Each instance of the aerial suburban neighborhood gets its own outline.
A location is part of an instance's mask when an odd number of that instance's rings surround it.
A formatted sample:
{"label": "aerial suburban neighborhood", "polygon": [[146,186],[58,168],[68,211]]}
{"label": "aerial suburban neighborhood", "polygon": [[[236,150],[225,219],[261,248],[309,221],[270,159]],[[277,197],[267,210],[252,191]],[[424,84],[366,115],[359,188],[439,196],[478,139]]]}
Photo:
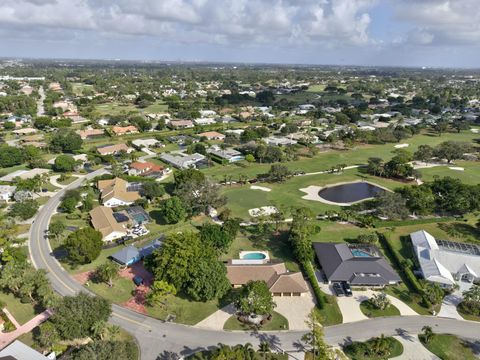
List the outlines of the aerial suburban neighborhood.
{"label": "aerial suburban neighborhood", "polygon": [[[46,1],[8,1],[0,6],[0,29],[20,38],[10,54],[0,49],[0,110],[0,359],[192,360],[479,359],[480,353],[480,72],[468,60],[440,48],[464,24],[447,33],[439,31],[470,11],[478,19],[478,8],[463,0],[464,8],[444,0],[415,3],[418,16],[428,16],[427,2],[444,25],[420,23],[415,31],[399,35],[404,27],[393,27],[390,43],[378,30],[388,16],[418,20],[411,12],[412,2],[383,5],[334,0],[302,5],[287,2],[231,3],[228,27],[211,1],[132,2]],[[173,55],[182,48],[177,61],[152,60],[159,50],[154,37]],[[58,14],[69,14],[69,24],[44,25]],[[404,59],[398,51],[403,46],[418,58]],[[383,56],[373,62],[359,46]],[[209,61],[197,60],[199,46]],[[427,47],[435,47],[435,56],[424,55]],[[38,33],[24,33],[27,23]],[[23,51],[26,42],[39,46]],[[285,38],[283,27],[295,29]],[[347,41],[348,31],[360,32]],[[372,31],[360,31],[374,21]],[[211,30],[226,25],[226,33]],[[475,44],[469,54],[480,55]],[[238,15],[249,27],[239,26]]]}

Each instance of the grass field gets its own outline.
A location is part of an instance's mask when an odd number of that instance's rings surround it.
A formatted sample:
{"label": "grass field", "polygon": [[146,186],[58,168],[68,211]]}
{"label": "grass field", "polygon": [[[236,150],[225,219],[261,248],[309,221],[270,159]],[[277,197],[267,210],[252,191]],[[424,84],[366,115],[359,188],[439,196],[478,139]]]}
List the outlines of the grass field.
{"label": "grass field", "polygon": [[453,335],[445,334],[435,334],[429,342],[425,344],[422,340],[423,340],[422,336],[418,336],[426,348],[431,352],[436,355],[443,360],[455,360],[459,359],[466,360],[472,360],[479,359],[475,355],[468,343]]}
{"label": "grass field", "polygon": [[135,113],[153,113],[166,112],[168,109],[168,105],[160,101],[158,101],[153,104],[145,108],[141,109],[132,104],[122,104],[118,102],[107,103],[101,104],[96,105],[95,110],[96,113],[101,116],[112,116],[124,114]]}
{"label": "grass field", "polygon": [[120,304],[126,301],[132,297],[135,289],[135,285],[132,280],[120,277],[113,282],[113,286],[109,287],[106,283],[98,283],[91,281],[89,284],[88,289],[92,291],[98,295],[114,303]]}
{"label": "grass field", "polygon": [[327,300],[322,309],[315,308],[315,311],[318,311],[320,314],[322,319],[322,324],[325,326],[330,326],[343,323],[343,317],[335,297],[331,295],[325,294]]}
{"label": "grass field", "polygon": [[32,319],[36,314],[35,310],[32,304],[28,303],[22,303],[19,299],[15,297],[11,294],[8,294],[4,292],[0,292],[0,302],[5,303],[7,309],[15,318],[18,322],[22,325]]}
{"label": "grass field", "polygon": [[367,301],[363,301],[360,305],[360,308],[363,314],[370,318],[378,317],[391,316],[399,316],[400,312],[395,306],[390,304],[387,308],[383,310],[379,309],[372,304],[369,300],[365,300]]}
{"label": "grass field", "polygon": [[[259,329],[263,331],[284,330],[288,330],[289,328],[288,320],[282,315],[274,311],[272,313],[272,319],[265,324]],[[240,330],[247,331],[252,329],[252,327],[243,323],[238,320],[236,315],[232,315],[225,323],[223,329],[226,330]]]}

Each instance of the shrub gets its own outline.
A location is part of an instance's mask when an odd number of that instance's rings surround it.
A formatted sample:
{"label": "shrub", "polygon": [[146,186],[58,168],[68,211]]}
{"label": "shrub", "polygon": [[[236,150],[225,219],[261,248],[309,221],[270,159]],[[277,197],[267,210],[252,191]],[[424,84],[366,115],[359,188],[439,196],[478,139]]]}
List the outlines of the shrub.
{"label": "shrub", "polygon": [[306,275],[308,279],[311,284],[314,294],[317,300],[317,305],[319,309],[323,309],[324,306],[326,302],[328,302],[325,295],[321,290],[316,277],[311,263],[310,262],[306,262],[302,264],[302,266]]}

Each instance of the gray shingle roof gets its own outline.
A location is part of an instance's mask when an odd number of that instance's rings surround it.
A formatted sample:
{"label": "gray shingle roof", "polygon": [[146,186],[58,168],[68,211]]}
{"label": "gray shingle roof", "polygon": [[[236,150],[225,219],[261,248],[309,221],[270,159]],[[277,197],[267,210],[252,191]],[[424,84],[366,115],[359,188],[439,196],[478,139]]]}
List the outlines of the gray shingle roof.
{"label": "gray shingle roof", "polygon": [[346,281],[352,284],[363,285],[386,285],[392,283],[399,282],[400,278],[383,257],[355,257],[346,243],[314,243],[314,249],[319,262],[328,280],[333,282]]}

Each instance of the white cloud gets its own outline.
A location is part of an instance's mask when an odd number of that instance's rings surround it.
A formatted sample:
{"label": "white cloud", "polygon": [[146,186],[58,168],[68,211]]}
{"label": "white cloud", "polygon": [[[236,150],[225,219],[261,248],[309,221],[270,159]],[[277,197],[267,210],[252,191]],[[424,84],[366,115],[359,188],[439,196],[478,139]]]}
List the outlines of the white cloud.
{"label": "white cloud", "polygon": [[299,44],[320,44],[333,46],[369,43],[368,29],[370,22],[369,9],[376,0],[203,0],[1,0],[0,5],[0,27],[13,25],[26,31],[36,32],[37,29],[50,28],[91,31],[118,36],[145,35],[159,37],[166,41],[194,42],[198,41],[227,44],[262,44],[269,43],[276,46]]}

